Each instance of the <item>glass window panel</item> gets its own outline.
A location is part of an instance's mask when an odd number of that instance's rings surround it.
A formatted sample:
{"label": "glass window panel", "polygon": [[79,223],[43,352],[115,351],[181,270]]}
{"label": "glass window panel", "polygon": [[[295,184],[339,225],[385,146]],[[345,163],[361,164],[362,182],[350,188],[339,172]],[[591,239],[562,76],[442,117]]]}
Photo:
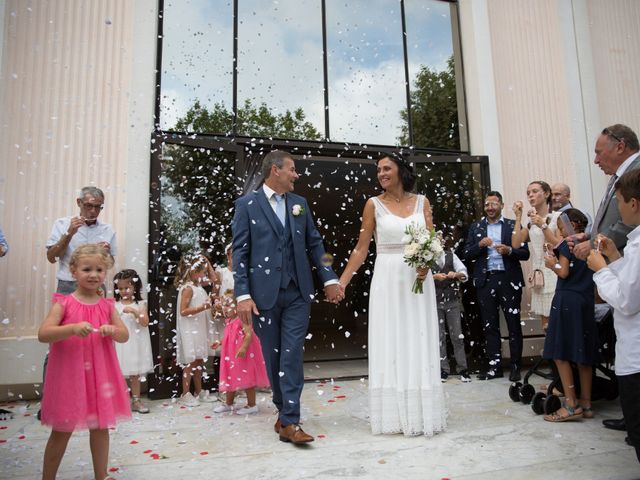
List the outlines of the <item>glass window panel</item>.
{"label": "glass window panel", "polygon": [[432,208],[434,227],[444,232],[457,233],[466,232],[470,224],[482,217],[483,213],[482,198],[482,181],[480,163],[455,161],[439,162],[434,162],[435,156],[427,160],[417,160],[415,170],[417,178],[416,186],[417,192],[424,194],[429,198]]}
{"label": "glass window panel", "polygon": [[362,143],[395,145],[400,134],[401,120],[400,111],[406,107],[406,98],[400,2],[358,0],[326,2],[327,32],[330,132],[331,140]]}
{"label": "glass window panel", "polygon": [[[228,0],[165,0],[164,5],[160,126],[164,130],[173,130],[218,133],[224,133],[231,130],[233,87],[232,71],[233,65],[233,3]],[[216,111],[219,122],[194,122],[184,119],[187,112],[198,102],[201,110],[205,108],[210,111]]]}
{"label": "glass window panel", "polygon": [[[456,81],[453,60],[454,52],[452,32],[452,4],[437,0],[405,0],[405,10],[407,34],[408,60],[411,95],[411,115],[413,134],[413,145],[420,147],[433,147],[459,150],[460,146],[456,92]],[[406,146],[409,140],[405,109],[403,113],[404,122],[401,143]]]}
{"label": "glass window panel", "polygon": [[318,140],[324,137],[324,108],[321,4],[316,0],[283,0],[268,3],[256,0],[239,2],[238,63],[238,134],[245,135]]}
{"label": "glass window panel", "polygon": [[[338,274],[343,271],[359,234],[362,212],[367,199],[379,193],[376,177],[376,168],[373,161],[353,159],[347,161],[338,157],[321,156],[295,159],[296,168],[300,175],[294,191],[306,198],[319,231],[322,235],[326,251],[334,256],[333,267]],[[350,284],[347,299],[337,306],[322,301],[312,303],[309,330],[311,336],[305,343],[305,360],[310,361],[334,359],[363,358],[368,354],[367,346],[369,289],[375,255],[375,248],[372,243],[368,257]],[[316,277],[316,291],[321,292],[322,286]]]}
{"label": "glass window panel", "polygon": [[163,146],[161,184],[161,231],[165,240],[182,252],[198,250],[206,253],[212,260],[224,262],[224,250],[231,238],[230,224],[233,213],[233,202],[240,193],[237,185],[235,173],[235,153],[206,148],[195,148],[169,144]]}
{"label": "glass window panel", "polygon": [[[214,263],[226,263],[224,249],[231,239],[230,225],[233,212],[233,202],[239,193],[235,181],[236,154],[218,149],[163,144],[160,160],[160,182],[159,221],[153,219],[159,234],[157,242],[153,243],[152,252],[150,305],[152,309],[152,338],[157,366],[153,382],[154,396],[177,396],[181,369],[176,365],[175,342],[177,291],[174,281],[180,258],[184,253],[202,252]],[[209,376],[203,379],[206,388],[210,389],[218,386],[211,357],[205,366]]]}

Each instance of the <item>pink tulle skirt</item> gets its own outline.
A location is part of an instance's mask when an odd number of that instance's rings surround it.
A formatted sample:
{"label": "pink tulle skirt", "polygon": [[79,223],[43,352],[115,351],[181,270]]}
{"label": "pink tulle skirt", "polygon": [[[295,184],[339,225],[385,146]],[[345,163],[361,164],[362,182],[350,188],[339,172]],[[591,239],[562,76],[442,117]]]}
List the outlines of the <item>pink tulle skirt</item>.
{"label": "pink tulle skirt", "polygon": [[[95,332],[84,338],[74,336],[51,344],[45,380],[41,411],[42,424],[50,426],[56,431],[69,432],[81,429],[103,429],[115,426],[118,421],[131,419],[128,388],[120,370],[113,339]],[[81,303],[72,296],[54,294],[54,301],[59,303],[65,308],[61,325],[86,321],[92,324],[95,330],[101,325],[110,323],[111,312],[114,307],[112,299],[101,299],[97,304],[89,305]]]}
{"label": "pink tulle skirt", "polygon": [[245,337],[242,327],[242,321],[238,318],[227,320],[222,343],[220,366],[220,373],[219,392],[233,392],[250,388],[270,387],[260,343],[254,332],[245,356],[241,358],[235,356],[242,345]]}

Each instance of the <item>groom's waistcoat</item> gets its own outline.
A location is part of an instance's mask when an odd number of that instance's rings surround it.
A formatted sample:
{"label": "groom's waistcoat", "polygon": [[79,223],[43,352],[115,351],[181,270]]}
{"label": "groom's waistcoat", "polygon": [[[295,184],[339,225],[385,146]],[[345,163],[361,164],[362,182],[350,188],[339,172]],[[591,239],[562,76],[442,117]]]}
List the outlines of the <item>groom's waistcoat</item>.
{"label": "groom's waistcoat", "polygon": [[[281,232],[280,241],[280,248],[282,248],[282,256],[281,277],[280,288],[286,288],[289,284],[292,280],[298,287],[299,285],[296,273],[293,240],[291,234],[291,226],[289,222],[289,217],[287,214],[285,225],[280,232]],[[278,225],[280,225],[280,221],[278,219]]]}

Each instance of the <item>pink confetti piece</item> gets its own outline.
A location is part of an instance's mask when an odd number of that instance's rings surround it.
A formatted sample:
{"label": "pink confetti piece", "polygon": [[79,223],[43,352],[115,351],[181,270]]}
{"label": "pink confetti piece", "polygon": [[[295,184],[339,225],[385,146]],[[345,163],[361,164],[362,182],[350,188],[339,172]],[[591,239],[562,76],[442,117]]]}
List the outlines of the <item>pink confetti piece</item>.
{"label": "pink confetti piece", "polygon": [[155,460],[156,460],[160,458],[160,455],[158,454],[154,454],[156,453],[150,455],[150,457],[154,459]]}
{"label": "pink confetti piece", "polygon": [[204,451],[200,452],[200,455],[208,455],[209,452],[207,451]]}
{"label": "pink confetti piece", "polygon": [[152,451],[153,450],[150,449],[146,450],[142,453],[147,454],[148,454],[152,452]]}
{"label": "pink confetti piece", "polygon": [[317,438],[322,439],[326,438],[327,437],[323,434],[319,434],[318,436],[317,434]]}
{"label": "pink confetti piece", "polygon": [[211,419],[212,417],[208,415],[206,415],[205,414],[204,419]]}
{"label": "pink confetti piece", "polygon": [[24,435],[22,435],[17,438],[21,440],[22,440],[26,438],[26,436]]}
{"label": "pink confetti piece", "polygon": [[109,467],[109,472],[116,472],[120,469],[117,467],[111,467],[110,469]]}
{"label": "pink confetti piece", "polygon": [[0,439],[0,443],[6,443],[7,441],[8,440],[2,439]]}
{"label": "pink confetti piece", "polygon": [[129,444],[134,445],[139,443],[139,442],[135,440],[133,440],[129,442],[131,443]]}
{"label": "pink confetti piece", "polygon": [[335,396],[336,399],[342,399],[346,398],[346,395],[338,395],[340,396]]}

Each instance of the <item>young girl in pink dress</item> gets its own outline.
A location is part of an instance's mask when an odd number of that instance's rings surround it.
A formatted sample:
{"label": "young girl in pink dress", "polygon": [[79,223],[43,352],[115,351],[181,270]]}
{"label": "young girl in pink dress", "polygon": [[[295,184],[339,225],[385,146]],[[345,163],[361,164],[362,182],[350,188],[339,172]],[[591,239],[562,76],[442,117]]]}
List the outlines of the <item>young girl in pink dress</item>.
{"label": "young girl in pink dress", "polygon": [[127,342],[129,334],[114,306],[113,299],[105,299],[98,292],[105,279],[107,270],[113,266],[113,259],[100,245],[88,244],[75,249],[70,260],[70,270],[77,284],[77,288],[71,295],[53,294],[53,306],[38,331],[38,341],[51,344],[41,411],[41,423],[53,428],[44,452],[43,479],[54,479],[72,433],[80,429],[89,429],[95,479],[107,477],[109,442],[108,428],[115,426],[117,421],[131,418],[127,386],[121,373],[113,342]]}
{"label": "young girl in pink dress", "polygon": [[[235,301],[232,291],[228,291],[221,297],[221,307],[226,320],[221,351],[219,392],[226,392],[226,403],[219,406],[214,409],[215,414],[232,411],[239,415],[258,414],[258,407],[256,403],[256,388],[270,387],[266,371],[265,363],[259,341],[254,334],[251,326],[243,324],[237,314],[235,307]],[[234,406],[235,392],[245,390],[247,398],[247,405],[237,410]]]}

